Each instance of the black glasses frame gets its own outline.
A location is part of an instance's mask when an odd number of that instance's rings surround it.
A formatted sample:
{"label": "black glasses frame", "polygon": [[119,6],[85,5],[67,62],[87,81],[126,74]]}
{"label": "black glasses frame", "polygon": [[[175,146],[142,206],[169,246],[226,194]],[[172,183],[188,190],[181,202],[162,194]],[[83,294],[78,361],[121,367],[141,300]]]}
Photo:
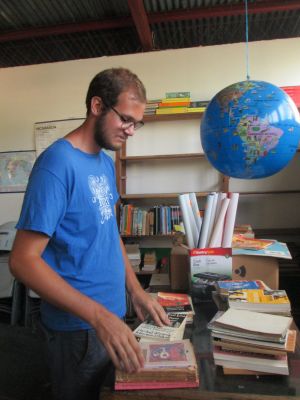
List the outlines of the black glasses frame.
{"label": "black glasses frame", "polygon": [[131,127],[135,128],[133,129],[136,130],[137,130],[144,126],[144,122],[142,120],[140,121],[133,121],[128,119],[121,114],[112,106],[109,107],[117,114],[117,115],[122,123],[122,125],[123,129],[127,129]]}

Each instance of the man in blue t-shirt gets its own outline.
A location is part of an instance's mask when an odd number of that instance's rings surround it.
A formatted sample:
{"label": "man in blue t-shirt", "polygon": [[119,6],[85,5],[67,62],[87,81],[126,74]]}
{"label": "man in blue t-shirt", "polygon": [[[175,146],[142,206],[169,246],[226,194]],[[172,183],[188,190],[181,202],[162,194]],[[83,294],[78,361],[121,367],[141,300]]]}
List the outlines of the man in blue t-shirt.
{"label": "man in blue t-shirt", "polygon": [[130,296],[138,317],[143,320],[145,315],[149,313],[158,325],[169,324],[168,318],[161,306],[142,289],[131,267],[118,231],[114,210],[118,197],[115,180],[114,162],[102,149],[116,150],[144,124],[142,120],[146,101],[146,94],[144,86],[135,74],[124,68],[112,68],[99,73],[91,81],[86,98],[87,116],[83,124],[50,146],[38,158],[31,173],[19,221],[17,225],[18,230],[10,259],[10,267],[13,274],[43,298],[41,309],[41,322],[46,331],[48,356],[54,399],[75,400],[98,399],[101,383],[110,361],[118,368],[128,372],[138,371],[143,365],[143,358],[140,347],[130,329],[122,320],[125,314],[125,286]]}

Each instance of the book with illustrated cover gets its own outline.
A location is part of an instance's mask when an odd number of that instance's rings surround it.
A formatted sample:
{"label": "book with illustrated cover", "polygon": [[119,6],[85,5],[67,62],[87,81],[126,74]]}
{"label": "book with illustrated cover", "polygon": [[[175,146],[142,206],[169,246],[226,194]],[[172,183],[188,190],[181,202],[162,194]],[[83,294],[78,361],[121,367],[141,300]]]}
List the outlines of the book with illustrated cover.
{"label": "book with illustrated cover", "polygon": [[188,339],[169,343],[140,343],[142,349],[145,361],[144,367],[140,372],[129,374],[118,370],[116,371],[115,390],[132,390],[145,389],[174,388],[195,387],[199,386],[199,381],[197,364],[193,347],[190,341]]}
{"label": "book with illustrated cover", "polygon": [[275,240],[267,239],[248,238],[246,237],[242,234],[234,234],[232,240],[232,247],[235,248],[251,249],[258,250],[264,249],[268,247],[276,242]]}
{"label": "book with illustrated cover", "polygon": [[148,319],[140,324],[133,332],[136,337],[140,338],[140,343],[147,341],[150,342],[156,342],[181,340],[183,338],[186,322],[186,316],[181,314],[169,313],[168,317],[171,323],[170,326],[165,325],[161,327],[156,325],[152,319]]}
{"label": "book with illustrated cover", "polygon": [[291,309],[291,305],[289,299],[285,290],[257,289],[243,290],[245,289],[236,289],[238,290],[228,291],[228,303],[230,308],[260,312],[275,314],[290,315]]}
{"label": "book with illustrated cover", "polygon": [[187,320],[186,323],[189,324],[193,322],[193,317],[195,314],[191,297],[187,294],[183,293],[159,292],[158,292],[157,296],[157,300],[162,307],[164,308],[167,313],[181,313],[187,316]]}
{"label": "book with illustrated cover", "polygon": [[216,281],[215,284],[216,289],[219,294],[227,298],[229,292],[236,291],[244,290],[269,289],[262,280],[223,280],[221,281]]}
{"label": "book with illustrated cover", "polygon": [[232,254],[235,255],[242,255],[261,256],[274,257],[278,258],[291,259],[292,257],[288,248],[286,244],[278,241],[274,240],[272,244],[271,244],[265,248],[260,249],[238,248],[232,248]]}

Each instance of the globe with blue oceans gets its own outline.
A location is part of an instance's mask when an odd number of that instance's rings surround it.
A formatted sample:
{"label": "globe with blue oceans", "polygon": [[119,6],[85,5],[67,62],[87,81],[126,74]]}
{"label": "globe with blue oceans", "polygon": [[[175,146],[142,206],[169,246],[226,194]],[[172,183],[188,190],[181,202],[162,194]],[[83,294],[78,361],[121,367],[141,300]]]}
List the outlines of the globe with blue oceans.
{"label": "globe with blue oceans", "polygon": [[247,179],[252,179],[268,177],[282,170],[292,159],[297,149],[300,136],[300,118],[298,110],[292,99],[280,88],[272,84],[262,81],[247,80],[233,84],[225,88],[215,95],[208,105],[201,122],[201,140],[203,149],[210,163],[219,171],[225,175],[236,178]]}

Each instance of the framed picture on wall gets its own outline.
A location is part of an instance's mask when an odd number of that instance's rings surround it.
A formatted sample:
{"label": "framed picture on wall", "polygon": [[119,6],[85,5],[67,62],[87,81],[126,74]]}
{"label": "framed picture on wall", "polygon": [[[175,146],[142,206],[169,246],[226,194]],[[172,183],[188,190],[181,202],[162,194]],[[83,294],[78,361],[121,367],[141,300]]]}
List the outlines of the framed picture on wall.
{"label": "framed picture on wall", "polygon": [[0,193],[4,193],[11,192],[9,193],[25,192],[28,181],[29,175],[33,166],[36,156],[36,152],[32,150],[28,151],[18,151],[0,152]]}

